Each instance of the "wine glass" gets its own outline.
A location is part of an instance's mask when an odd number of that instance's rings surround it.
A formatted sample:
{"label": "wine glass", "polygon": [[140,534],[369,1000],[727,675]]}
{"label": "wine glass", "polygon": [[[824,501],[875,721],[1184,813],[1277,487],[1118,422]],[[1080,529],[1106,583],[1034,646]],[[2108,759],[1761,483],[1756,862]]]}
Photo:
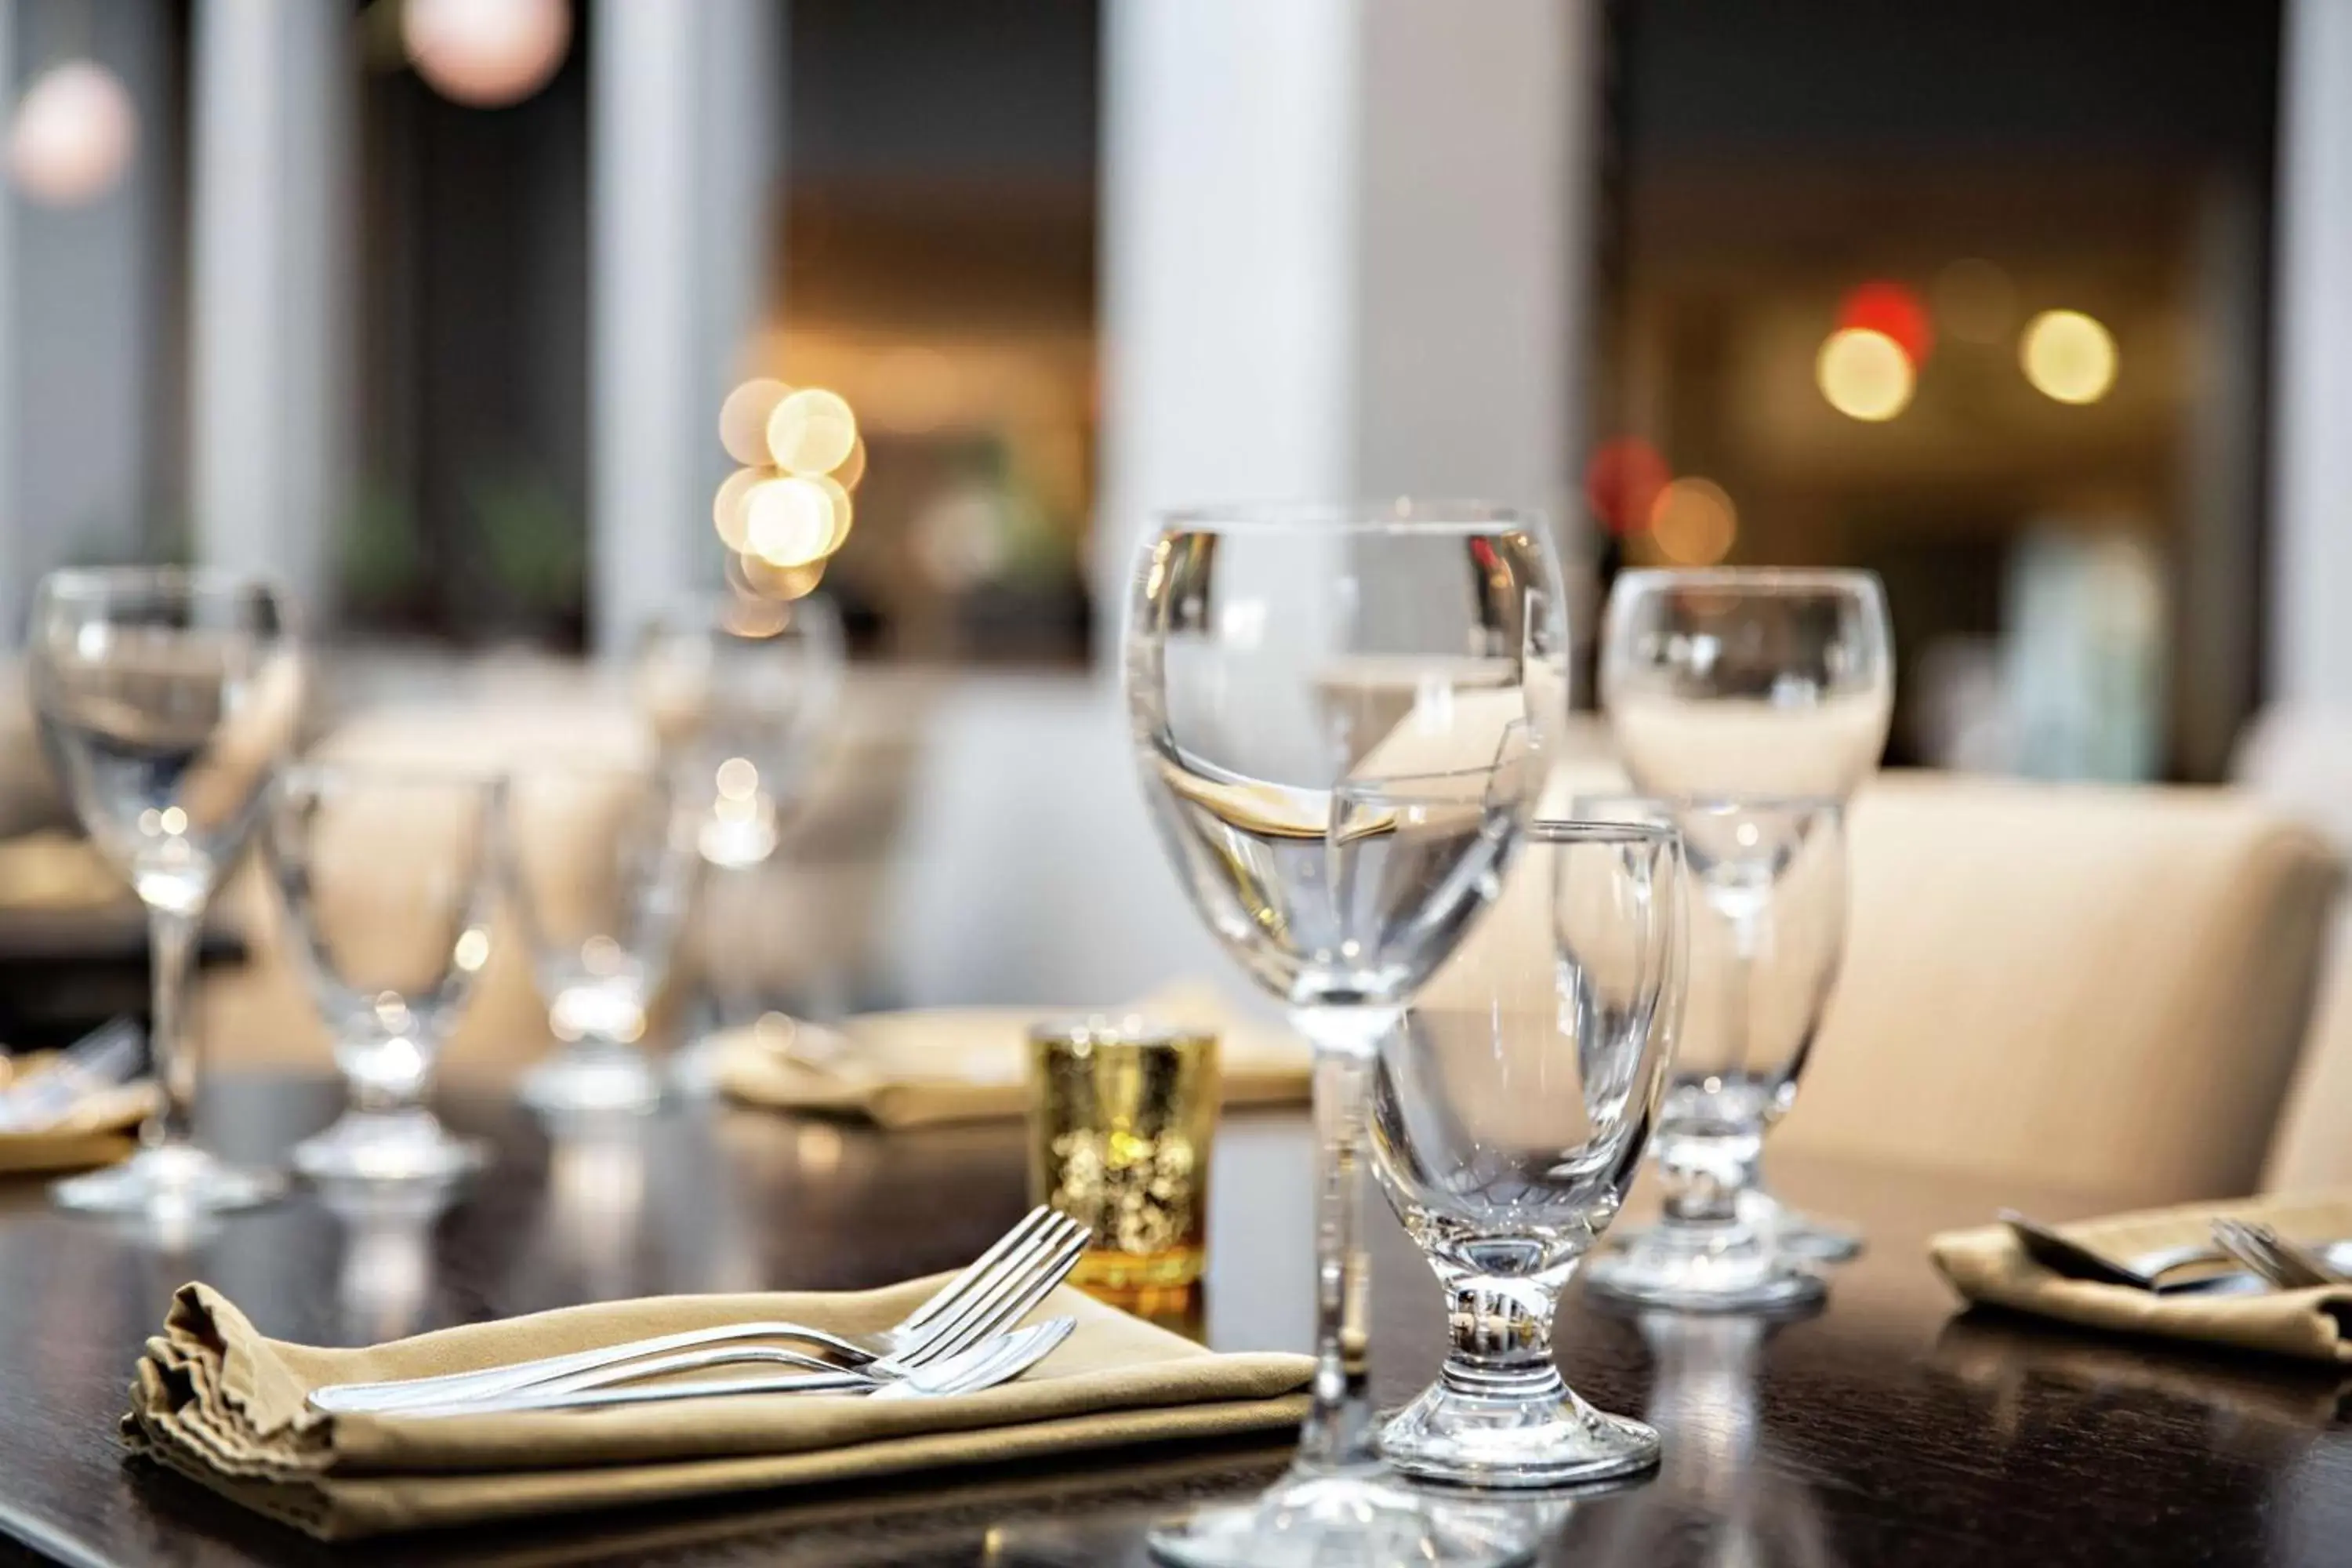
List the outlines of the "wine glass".
{"label": "wine glass", "polygon": [[1834,801],[1579,802],[1580,816],[1664,815],[1679,826],[1698,897],[1690,908],[1686,1005],[1669,1082],[1651,1148],[1664,1188],[1664,1218],[1587,1265],[1588,1289],[1620,1301],[1699,1310],[1779,1311],[1820,1300],[1823,1283],[1780,1240],[1780,1227],[1741,1200],[1752,1187],[1765,1136],[1790,1108],[1839,967],[1844,935],[1847,885],[1842,809]]}
{"label": "wine glass", "polygon": [[518,920],[559,1047],[525,1076],[519,1092],[525,1103],[544,1113],[632,1113],[653,1110],[662,1098],[659,1079],[641,1047],[655,1000],[664,986],[698,878],[697,814],[678,806],[673,777],[659,767],[547,761],[518,768],[508,778],[507,862]]}
{"label": "wine glass", "polygon": [[132,568],[56,571],[40,583],[32,614],[27,663],[44,743],[85,828],[105,858],[127,878],[149,913],[153,978],[152,1066],[163,1090],[160,1107],[142,1128],[141,1150],[119,1166],[58,1183],[51,1193],[66,1207],[178,1220],[265,1202],[282,1190],[278,1173],[227,1165],[191,1141],[202,1059],[184,1016],[185,985],[202,918],[211,895],[257,824],[265,792],[298,731],[304,689],[304,664],[283,594],[266,581],[226,572]]}
{"label": "wine glass", "polygon": [[482,1145],[450,1135],[424,1103],[436,1057],[488,958],[504,790],[499,779],[403,772],[358,764],[298,766],[279,780],[262,838],[293,935],[295,958],[334,1037],[334,1057],[347,1084],[348,1109],[331,1127],[295,1146],[292,1163],[302,1173],[324,1181],[447,1183],[481,1163]]}
{"label": "wine glass", "polygon": [[1384,1427],[1381,1450],[1398,1469],[1426,1479],[1486,1487],[1558,1487],[1640,1472],[1656,1462],[1659,1438],[1647,1426],[1595,1410],[1563,1383],[1549,1342],[1559,1296],[1580,1259],[1613,1219],[1636,1173],[1657,1110],[1682,998],[1684,924],[1682,860],[1675,829],[1655,822],[1537,820],[1494,910],[1422,991],[1404,1026],[1383,1041],[1372,1090],[1371,1134],[1381,1185],[1448,1293],[1452,1346],[1439,1379]]}
{"label": "wine glass", "polygon": [[1144,793],[1181,886],[1214,937],[1259,985],[1284,1002],[1314,1047],[1318,1145],[1317,1377],[1296,1465],[1257,1503],[1200,1512],[1153,1533],[1153,1552],[1181,1565],[1405,1562],[1437,1565],[1518,1560],[1532,1543],[1530,1515],[1432,1502],[1402,1487],[1378,1459],[1365,1363],[1360,1174],[1367,1078],[1382,1039],[1498,889],[1538,784],[1540,747],[1564,721],[1564,620],[1557,555],[1533,519],[1481,506],[1205,510],[1165,518],[1139,552],[1125,636],[1125,689]]}
{"label": "wine glass", "polygon": [[691,1093],[711,1088],[722,1031],[759,1015],[761,999],[757,972],[747,973],[733,927],[758,927],[759,870],[775,854],[782,821],[808,785],[838,702],[843,676],[843,637],[838,615],[821,595],[782,604],[730,594],[716,604],[699,602],[652,626],[640,650],[636,673],[637,698],[671,769],[680,808],[694,815],[696,848],[709,872],[703,881],[702,956],[719,1026],[677,1054],[671,1064],[672,1079]]}
{"label": "wine glass", "polygon": [[[1650,795],[1721,800],[1747,797],[1815,798],[1843,804],[1875,768],[1890,727],[1894,676],[1892,638],[1883,586],[1874,574],[1854,571],[1721,568],[1703,571],[1640,570],[1622,574],[1612,588],[1600,678],[1613,735],[1635,788]],[[1779,1225],[1788,1248],[1821,1260],[1842,1261],[1860,1251],[1857,1235],[1780,1207],[1759,1184],[1747,1198],[1756,1215]]]}

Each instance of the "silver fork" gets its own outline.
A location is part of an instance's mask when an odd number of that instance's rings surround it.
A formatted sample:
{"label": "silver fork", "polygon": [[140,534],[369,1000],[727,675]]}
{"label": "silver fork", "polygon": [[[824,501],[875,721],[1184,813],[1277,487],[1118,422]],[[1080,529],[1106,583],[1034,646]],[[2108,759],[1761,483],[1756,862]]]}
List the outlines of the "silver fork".
{"label": "silver fork", "polygon": [[1040,1205],[978,1259],[894,1327],[872,1333],[845,1335],[802,1324],[767,1321],[726,1324],[467,1372],[408,1379],[327,1385],[312,1392],[309,1401],[318,1408],[338,1412],[387,1412],[462,1400],[497,1397],[544,1383],[659,1354],[741,1340],[799,1339],[831,1352],[847,1365],[871,1367],[878,1375],[893,1375],[964,1351],[1024,1316],[1065,1278],[1087,1246],[1089,1233],[1084,1225]]}
{"label": "silver fork", "polygon": [[144,1032],[129,1017],[117,1017],[93,1030],[56,1057],[45,1069],[0,1093],[0,1131],[39,1131],[66,1119],[85,1098],[126,1084],[141,1069],[145,1053]]}
{"label": "silver fork", "polygon": [[2352,1279],[2312,1251],[2283,1237],[2270,1226],[2231,1218],[2212,1221],[2211,1231],[2217,1244],[2249,1268],[2284,1290],[2352,1283]]}
{"label": "silver fork", "polygon": [[1062,1343],[1075,1329],[1075,1319],[1059,1317],[988,1339],[973,1347],[896,1377],[877,1378],[866,1372],[837,1369],[829,1373],[716,1380],[652,1388],[571,1390],[531,1389],[499,1397],[419,1406],[396,1412],[402,1416],[431,1418],[603,1407],[741,1394],[793,1393],[859,1394],[877,1399],[943,1397],[979,1392],[1016,1378]]}

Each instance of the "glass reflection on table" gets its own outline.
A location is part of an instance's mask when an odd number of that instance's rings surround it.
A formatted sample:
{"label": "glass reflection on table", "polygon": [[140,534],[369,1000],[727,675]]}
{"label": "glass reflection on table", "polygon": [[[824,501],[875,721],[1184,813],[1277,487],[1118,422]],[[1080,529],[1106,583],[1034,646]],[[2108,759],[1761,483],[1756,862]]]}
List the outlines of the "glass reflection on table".
{"label": "glass reflection on table", "polygon": [[328,1182],[316,1186],[320,1203],[337,1216],[344,1230],[344,1246],[337,1275],[336,1296],[343,1341],[355,1344],[373,1344],[409,1336],[422,1329],[434,1279],[433,1240],[436,1225],[459,1195],[457,1183],[395,1183]]}

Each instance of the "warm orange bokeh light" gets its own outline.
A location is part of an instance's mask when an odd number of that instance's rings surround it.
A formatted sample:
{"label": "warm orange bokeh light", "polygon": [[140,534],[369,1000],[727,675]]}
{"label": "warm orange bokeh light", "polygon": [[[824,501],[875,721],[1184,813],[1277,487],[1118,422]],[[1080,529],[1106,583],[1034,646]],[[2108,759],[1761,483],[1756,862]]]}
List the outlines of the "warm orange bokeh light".
{"label": "warm orange bokeh light", "polygon": [[1837,411],[1858,421],[1874,423],[1895,418],[1910,402],[1916,382],[1912,363],[1895,341],[1882,332],[1864,328],[1846,328],[1832,333],[1822,345],[1816,361],[1816,382],[1825,400]]}
{"label": "warm orange bokeh light", "polygon": [[772,461],[767,444],[766,428],[775,408],[793,390],[783,383],[770,378],[755,378],[735,387],[721,405],[718,427],[723,447],[737,463],[756,468],[768,467]]}
{"label": "warm orange bokeh light", "polygon": [[1656,550],[1668,561],[1677,565],[1701,566],[1717,564],[1727,557],[1737,537],[1737,510],[1726,489],[1705,478],[1687,477],[1675,479],[1659,492],[1650,515],[1650,530]]}
{"label": "warm orange bokeh light", "polygon": [[826,474],[844,465],[856,447],[858,433],[855,417],[847,403],[836,394],[821,388],[805,388],[792,393],[776,404],[766,425],[765,442],[773,463],[791,473],[802,476]]}
{"label": "warm orange bokeh light", "polygon": [[747,552],[775,567],[801,566],[822,558],[832,546],[837,521],[832,498],[823,487],[805,478],[787,477],[763,480],[750,489],[743,504]]}
{"label": "warm orange bokeh light", "polygon": [[1672,478],[1671,468],[1654,447],[1639,437],[1621,437],[1600,443],[1589,458],[1584,474],[1586,500],[1594,515],[1612,531],[1622,534],[1636,531],[1646,525],[1653,506]]}

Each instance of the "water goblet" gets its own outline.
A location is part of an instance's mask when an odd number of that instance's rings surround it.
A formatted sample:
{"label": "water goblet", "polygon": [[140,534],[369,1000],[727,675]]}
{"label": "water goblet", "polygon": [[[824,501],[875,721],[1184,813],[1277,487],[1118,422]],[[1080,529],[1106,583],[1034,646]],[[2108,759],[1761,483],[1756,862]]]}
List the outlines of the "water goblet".
{"label": "water goblet", "polygon": [[518,1092],[526,1105],[548,1114],[646,1112],[659,1104],[661,1082],[642,1047],[655,1001],[664,987],[698,877],[695,815],[679,807],[671,776],[658,767],[544,763],[519,768],[509,776],[506,858],[515,910],[559,1049],[526,1074]]}
{"label": "water goblet", "polygon": [[1790,1109],[1840,963],[1844,935],[1846,876],[1842,808],[1831,801],[1580,802],[1580,816],[1647,816],[1664,809],[1680,828],[1692,880],[1686,1005],[1651,1152],[1663,1180],[1663,1220],[1587,1265],[1587,1289],[1622,1301],[1696,1310],[1764,1311],[1784,1310],[1821,1299],[1824,1285],[1780,1242],[1779,1227],[1741,1201],[1753,1185],[1765,1136]]}
{"label": "water goblet", "polygon": [[[1603,636],[1601,682],[1613,735],[1634,787],[1646,794],[1690,798],[1817,797],[1843,805],[1875,767],[1890,728],[1894,676],[1893,641],[1883,587],[1876,574],[1860,571],[1719,568],[1625,572],[1613,584]],[[1743,1195],[1752,1219],[1778,1226],[1785,1248],[1820,1260],[1843,1261],[1860,1251],[1859,1236],[1780,1207],[1759,1184]]]}
{"label": "water goblet", "polygon": [[1383,1041],[1371,1099],[1374,1166],[1385,1194],[1448,1292],[1452,1342],[1440,1378],[1384,1427],[1381,1451],[1398,1468],[1415,1477],[1481,1487],[1561,1487],[1638,1473],[1656,1463],[1659,1439],[1647,1426],[1594,1409],[1565,1384],[1550,1352],[1558,1295],[1622,1205],[1657,1111],[1681,1001],[1684,926],[1682,859],[1676,830],[1661,823],[1535,821],[1495,908],[1419,994],[1404,1026]]}
{"label": "water goblet", "polygon": [[1541,745],[1563,721],[1565,629],[1558,559],[1539,523],[1492,508],[1403,503],[1374,507],[1235,509],[1170,516],[1142,544],[1125,634],[1126,698],[1144,793],[1180,883],[1210,931],[1256,984],[1282,1001],[1314,1047],[1318,1144],[1317,1373],[1296,1464],[1255,1503],[1200,1511],[1155,1531],[1150,1547],[1164,1561],[1198,1566],[1408,1562],[1431,1567],[1523,1561],[1544,1523],[1538,1513],[1426,1498],[1379,1462],[1365,1360],[1364,1264],[1359,1236],[1366,1082],[1381,1040],[1498,890],[1540,781]]}
{"label": "water goblet", "polygon": [[193,1142],[193,1112],[203,1068],[197,1042],[186,1026],[184,996],[202,918],[212,894],[253,833],[269,782],[292,744],[300,718],[305,667],[283,595],[268,582],[227,572],[112,568],[53,572],[38,586],[28,631],[28,670],[43,742],[81,823],[104,858],[128,879],[149,914],[152,969],[152,1067],[163,1090],[159,1108],[142,1129],[142,1149],[120,1165],[56,1184],[51,1194],[60,1205],[178,1223],[270,1200],[283,1188],[277,1173],[229,1166]]}
{"label": "water goblet", "polygon": [[295,1145],[295,1168],[317,1181],[445,1184],[479,1165],[481,1144],[452,1136],[424,1103],[437,1056],[488,958],[504,785],[494,778],[404,772],[353,764],[312,764],[290,770],[277,785],[261,842],[293,935],[296,961],[333,1037],[334,1058],[348,1087],[347,1110],[329,1129]]}

